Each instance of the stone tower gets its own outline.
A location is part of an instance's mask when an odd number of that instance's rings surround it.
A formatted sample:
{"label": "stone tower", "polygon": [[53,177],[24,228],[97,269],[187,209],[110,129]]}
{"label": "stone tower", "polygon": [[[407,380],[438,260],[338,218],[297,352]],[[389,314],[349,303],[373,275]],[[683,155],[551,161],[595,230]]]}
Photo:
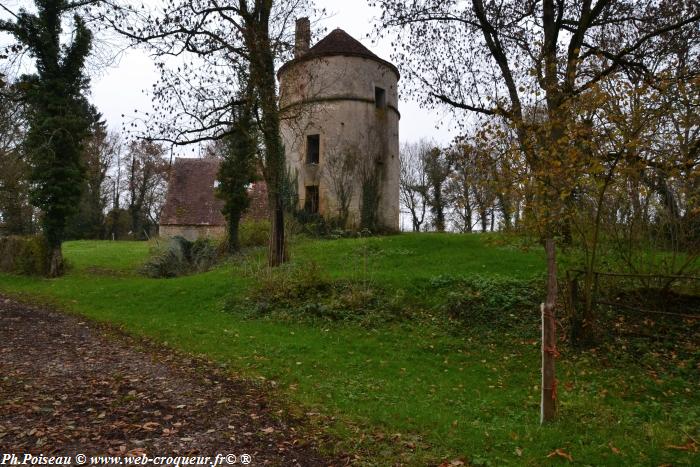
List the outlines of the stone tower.
{"label": "stone tower", "polygon": [[341,29],[335,29],[311,48],[309,19],[303,18],[297,21],[295,58],[283,65],[279,71],[282,138],[285,146],[287,165],[297,178],[300,207],[330,219],[347,217],[348,227],[359,227],[362,219],[374,219],[378,228],[399,230],[399,148],[398,129],[399,119],[397,87],[399,72],[395,66],[377,56]]}

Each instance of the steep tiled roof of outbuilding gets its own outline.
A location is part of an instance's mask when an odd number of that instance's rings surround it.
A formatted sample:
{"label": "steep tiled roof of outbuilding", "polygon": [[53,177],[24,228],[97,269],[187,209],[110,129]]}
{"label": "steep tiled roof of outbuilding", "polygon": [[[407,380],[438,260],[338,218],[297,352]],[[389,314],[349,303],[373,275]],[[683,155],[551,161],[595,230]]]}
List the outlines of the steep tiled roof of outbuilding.
{"label": "steep tiled roof of outbuilding", "polygon": [[399,71],[394,65],[387,61],[382,59],[368,49],[360,42],[341,29],[337,28],[331,32],[312,47],[305,54],[286,63],[280,68],[279,73],[292,64],[319,57],[339,55],[363,57],[374,60],[387,66],[399,76]]}
{"label": "steep tiled roof of outbuilding", "polygon": [[[166,200],[161,212],[160,225],[203,226],[226,226],[226,221],[221,211],[224,205],[224,201],[216,196],[216,182],[220,164],[219,160],[213,159],[176,158],[171,170]],[[267,197],[267,189],[264,181],[257,181],[248,188],[249,207],[244,213],[242,220],[262,220],[268,218]]]}
{"label": "steep tiled roof of outbuilding", "polygon": [[160,221],[160,225],[189,225],[222,226],[226,224],[225,220],[221,212],[223,201],[215,196],[215,183],[219,166],[219,161],[210,159],[198,159],[176,158],[172,167],[165,204],[162,211]]}

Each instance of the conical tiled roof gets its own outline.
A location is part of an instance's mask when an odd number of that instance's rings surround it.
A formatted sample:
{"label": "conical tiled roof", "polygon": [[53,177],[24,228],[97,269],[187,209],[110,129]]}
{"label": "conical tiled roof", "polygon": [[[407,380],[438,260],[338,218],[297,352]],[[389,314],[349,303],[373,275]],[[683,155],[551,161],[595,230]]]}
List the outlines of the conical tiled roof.
{"label": "conical tiled roof", "polygon": [[280,68],[279,73],[292,64],[320,57],[337,55],[362,57],[374,60],[387,66],[399,76],[399,71],[394,65],[387,61],[382,59],[372,52],[357,40],[340,28],[336,28],[312,47],[305,54],[286,63]]}
{"label": "conical tiled roof", "polygon": [[374,59],[379,59],[379,57],[373,53],[357,40],[338,27],[322,39],[307,52],[308,55],[338,55],[349,54],[363,56]]}

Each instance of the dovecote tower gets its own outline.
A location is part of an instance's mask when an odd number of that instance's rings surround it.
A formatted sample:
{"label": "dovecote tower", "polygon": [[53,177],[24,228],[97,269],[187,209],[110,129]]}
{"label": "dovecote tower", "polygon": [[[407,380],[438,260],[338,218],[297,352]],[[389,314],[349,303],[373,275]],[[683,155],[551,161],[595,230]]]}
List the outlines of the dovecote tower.
{"label": "dovecote tower", "polygon": [[310,48],[310,20],[302,18],[297,21],[294,59],[284,64],[279,71],[282,138],[285,146],[287,164],[297,179],[300,207],[312,213],[317,213],[328,219],[342,219],[348,227],[359,227],[363,223],[390,230],[399,230],[399,118],[397,85],[400,74],[394,65],[380,58],[343,30],[337,28]]}

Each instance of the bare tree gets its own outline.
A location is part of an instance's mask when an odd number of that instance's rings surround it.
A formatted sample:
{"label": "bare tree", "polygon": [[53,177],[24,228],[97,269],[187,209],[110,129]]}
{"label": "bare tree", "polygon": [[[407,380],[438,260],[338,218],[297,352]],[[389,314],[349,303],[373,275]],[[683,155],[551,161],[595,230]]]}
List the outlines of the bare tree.
{"label": "bare tree", "polygon": [[336,202],[338,226],[345,229],[348,225],[351,204],[357,192],[358,180],[359,159],[361,158],[360,150],[355,144],[338,144],[329,148],[327,145],[324,155],[324,164],[323,175],[326,180]]}
{"label": "bare tree", "polygon": [[427,207],[429,189],[425,163],[425,158],[421,156],[429,150],[429,142],[422,140],[416,143],[406,143],[402,145],[400,153],[400,195],[401,203],[409,212],[411,216],[412,228],[413,232],[419,232],[425,220]]}
{"label": "bare tree", "polygon": [[[442,103],[458,111],[502,118],[513,128],[533,179],[538,181],[537,194],[543,236],[553,236],[561,231],[571,187],[579,173],[573,171],[568,157],[577,144],[567,132],[576,116],[572,111],[574,102],[609,76],[624,70],[644,80],[655,72],[647,56],[664,49],[659,39],[686,30],[696,30],[700,14],[700,5],[674,0],[658,2],[614,1],[584,1],[579,4],[552,1],[510,1],[495,3],[474,0],[470,2],[443,2],[439,0],[420,0],[409,4],[394,0],[377,0],[383,11],[379,29],[396,31],[404,50],[397,53],[412,91],[430,105]],[[540,121],[528,118],[526,108],[542,109]]]}
{"label": "bare tree", "polygon": [[164,158],[164,150],[161,145],[145,140],[132,142],[122,160],[124,178],[122,179],[126,200],[127,209],[131,218],[131,233],[134,238],[143,238],[151,235],[147,232],[157,225],[164,196],[165,186],[169,165]]}
{"label": "bare tree", "polygon": [[[586,125],[577,113],[580,99],[594,102],[599,85],[610,76],[623,71],[643,80],[649,79],[656,72],[647,57],[660,57],[665,54],[664,38],[686,31],[696,31],[700,16],[700,3],[677,0],[654,1],[610,0],[571,2],[548,0],[488,2],[481,0],[446,2],[439,0],[418,0],[409,4],[396,0],[377,0],[383,11],[380,30],[393,29],[400,36],[397,42],[405,48],[396,54],[405,58],[402,64],[415,92],[430,104],[443,103],[456,110],[501,118],[515,131],[521,151],[527,163],[532,191],[529,208],[538,220],[541,234],[551,248],[550,256],[554,258],[553,241],[555,236],[570,237],[569,211],[575,204],[576,186],[588,168],[579,162],[586,158]],[[555,394],[552,380],[543,385],[543,406],[554,401]],[[543,109],[541,121],[528,119],[525,109]],[[553,419],[553,411],[543,411],[543,422]],[[546,315],[548,320],[555,319],[553,310]]]}
{"label": "bare tree", "polygon": [[118,135],[107,130],[106,124],[99,113],[94,108],[91,113],[90,135],[85,139],[82,156],[82,161],[85,171],[85,178],[83,184],[81,196],[77,212],[68,220],[66,228],[66,238],[102,238],[105,234],[105,214],[110,200],[113,187],[108,174],[118,163],[119,144],[120,144]]}
{"label": "bare tree", "polygon": [[449,150],[448,156],[451,161],[452,169],[446,187],[446,196],[447,202],[451,208],[450,211],[454,226],[461,232],[472,232],[475,225],[474,220],[475,203],[474,194],[474,175],[475,167],[473,163],[473,149],[469,144],[461,143],[456,143]]}
{"label": "bare tree", "polygon": [[34,220],[33,209],[29,201],[29,185],[28,181],[30,170],[29,164],[25,155],[22,150],[22,143],[27,131],[27,123],[24,115],[26,110],[24,106],[20,101],[16,89],[11,86],[4,86],[0,82],[0,228],[4,233],[21,235],[33,232],[34,228]]}

